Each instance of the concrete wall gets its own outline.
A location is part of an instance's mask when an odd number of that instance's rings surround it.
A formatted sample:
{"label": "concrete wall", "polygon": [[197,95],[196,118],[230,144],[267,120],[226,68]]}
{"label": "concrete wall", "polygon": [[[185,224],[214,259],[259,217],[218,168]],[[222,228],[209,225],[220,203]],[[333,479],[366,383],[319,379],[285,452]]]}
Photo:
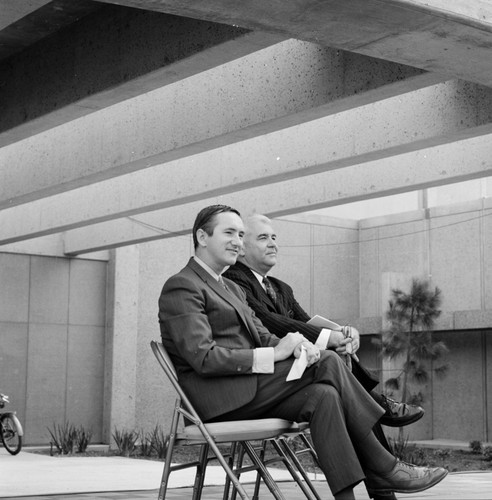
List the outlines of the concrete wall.
{"label": "concrete wall", "polygon": [[[322,314],[339,321],[355,324],[363,334],[360,356],[364,364],[380,373],[382,379],[391,375],[370,339],[383,328],[383,318],[391,288],[406,285],[413,276],[430,276],[434,284],[443,289],[443,317],[438,323],[439,335],[445,339],[450,349],[448,360],[450,367],[449,375],[443,380],[433,379],[424,389],[426,416],[422,421],[408,429],[412,439],[448,438],[453,439],[488,439],[491,422],[488,363],[487,350],[492,326],[490,238],[490,200],[440,208],[366,220],[359,223],[320,216],[296,216],[273,221],[280,247],[279,262],[272,273],[291,284],[301,305],[311,314]],[[140,246],[139,328],[137,385],[138,389],[137,421],[151,427],[157,422],[167,425],[173,396],[153,360],[148,344],[152,338],[159,338],[157,319],[157,299],[165,279],[183,266],[192,252],[191,237],[181,237],[173,240],[165,240]]]}
{"label": "concrete wall", "polygon": [[[382,327],[391,289],[396,287],[407,288],[412,277],[428,278],[442,290],[442,313],[436,324],[435,339],[442,339],[451,350],[445,359],[449,365],[449,374],[442,380],[433,377],[426,386],[414,388],[423,393],[426,418],[406,430],[412,439],[443,438],[465,440],[490,440],[491,418],[490,409],[491,399],[488,369],[490,352],[489,345],[492,331],[491,270],[492,203],[489,198],[476,201],[362,221],[360,233],[360,298],[360,323],[365,333],[377,333],[368,318],[380,315]],[[380,366],[383,381],[390,377],[395,366],[386,360]]]}
{"label": "concrete wall", "polygon": [[158,299],[163,285],[166,280],[185,266],[192,253],[193,246],[190,235],[139,245],[139,293],[138,322],[137,363],[136,422],[144,429],[151,430],[158,424],[168,428],[176,395],[150,349],[150,340],[160,340],[160,332],[158,320]]}
{"label": "concrete wall", "polygon": [[343,220],[330,217],[297,215],[273,221],[278,236],[279,252],[278,262],[271,274],[284,280],[292,286],[299,302],[310,315],[319,314],[335,320],[340,320],[350,318],[354,320],[359,317],[359,265],[358,226],[357,222]]}
{"label": "concrete wall", "polygon": [[46,427],[53,428],[54,423],[61,424],[66,420],[76,425],[83,425],[87,429],[91,427],[96,441],[102,440],[103,372],[104,366],[105,332],[106,262],[93,261],[10,254],[0,254],[0,390],[8,394],[12,403],[9,408],[16,411],[24,427],[26,444],[48,443],[50,438]]}
{"label": "concrete wall", "polygon": [[383,277],[389,273],[396,273],[409,277],[418,276],[428,278],[442,290],[443,301],[442,305],[443,317],[439,324],[441,329],[455,325],[449,315],[467,310],[467,321],[474,321],[473,328],[490,327],[492,318],[480,319],[486,311],[490,312],[492,308],[492,198],[387,217],[382,217],[361,222],[360,237],[360,294],[361,300],[360,317],[381,316],[388,303],[381,298],[387,297]]}

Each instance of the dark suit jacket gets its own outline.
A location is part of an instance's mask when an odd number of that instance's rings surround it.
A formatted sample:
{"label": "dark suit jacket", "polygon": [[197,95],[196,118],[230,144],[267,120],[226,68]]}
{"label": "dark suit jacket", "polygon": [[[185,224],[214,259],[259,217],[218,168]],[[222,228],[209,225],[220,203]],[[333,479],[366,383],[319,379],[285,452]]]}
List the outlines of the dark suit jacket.
{"label": "dark suit jacket", "polygon": [[[277,293],[277,299],[276,304],[272,301],[249,267],[238,261],[234,266],[230,267],[223,275],[236,283],[246,292],[247,302],[268,330],[281,338],[289,332],[299,332],[312,342],[315,343],[322,329],[305,323],[311,318],[302,308],[296,300],[292,289],[288,284],[274,277],[268,276]],[[352,367],[353,373],[362,385],[370,392],[380,381],[369,372],[359,363],[352,361]]]}
{"label": "dark suit jacket", "polygon": [[284,337],[289,332],[299,332],[312,342],[315,343],[322,329],[305,323],[311,318],[302,308],[296,300],[292,289],[288,284],[274,277],[268,277],[277,292],[277,304],[272,301],[249,267],[238,261],[234,266],[230,267],[223,275],[237,284],[245,291],[248,304],[255,312],[257,316],[269,331],[280,337]]}
{"label": "dark suit jacket", "polygon": [[227,291],[192,258],[184,269],[169,279],[163,287],[159,301],[159,319],[163,344],[174,362],[180,383],[202,418],[207,420],[240,407],[252,400],[256,393],[257,375],[252,373],[253,351],[256,347],[268,347],[277,345],[279,339],[265,328],[247,305],[244,291],[234,283],[226,279]]}

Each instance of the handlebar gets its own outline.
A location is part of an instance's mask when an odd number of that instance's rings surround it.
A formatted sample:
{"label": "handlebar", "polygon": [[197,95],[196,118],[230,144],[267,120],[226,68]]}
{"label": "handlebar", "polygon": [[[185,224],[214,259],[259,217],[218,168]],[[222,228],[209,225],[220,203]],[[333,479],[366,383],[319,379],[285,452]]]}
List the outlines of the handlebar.
{"label": "handlebar", "polygon": [[0,408],[3,408],[5,405],[5,403],[10,403],[9,398],[7,395],[0,393]]}

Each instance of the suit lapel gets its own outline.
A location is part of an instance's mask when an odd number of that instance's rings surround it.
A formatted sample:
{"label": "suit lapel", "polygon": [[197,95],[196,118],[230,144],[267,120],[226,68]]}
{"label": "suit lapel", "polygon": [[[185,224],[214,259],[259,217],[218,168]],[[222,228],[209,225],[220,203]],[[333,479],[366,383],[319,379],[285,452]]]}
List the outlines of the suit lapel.
{"label": "suit lapel", "polygon": [[250,268],[240,262],[235,265],[241,268],[246,275],[255,290],[257,296],[261,298],[262,302],[267,303],[275,312],[277,308],[276,305],[267,293],[254,274]]}
{"label": "suit lapel", "polygon": [[202,280],[205,283],[224,300],[230,304],[236,311],[242,320],[251,336],[257,345],[261,345],[261,341],[255,326],[248,315],[247,316],[244,303],[234,294],[232,290],[227,290],[202,267],[193,260],[195,259],[190,259],[188,265]]}

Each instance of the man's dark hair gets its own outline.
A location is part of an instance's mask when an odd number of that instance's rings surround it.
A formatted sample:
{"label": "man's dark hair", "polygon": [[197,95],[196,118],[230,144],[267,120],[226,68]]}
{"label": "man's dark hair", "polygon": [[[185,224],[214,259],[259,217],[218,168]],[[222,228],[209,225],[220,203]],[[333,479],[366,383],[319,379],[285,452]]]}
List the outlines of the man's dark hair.
{"label": "man's dark hair", "polygon": [[193,241],[195,250],[198,246],[198,240],[196,234],[198,229],[202,229],[210,236],[212,235],[216,224],[215,220],[217,215],[221,213],[232,212],[240,216],[239,211],[229,206],[225,205],[211,205],[201,210],[196,217],[193,227]]}

